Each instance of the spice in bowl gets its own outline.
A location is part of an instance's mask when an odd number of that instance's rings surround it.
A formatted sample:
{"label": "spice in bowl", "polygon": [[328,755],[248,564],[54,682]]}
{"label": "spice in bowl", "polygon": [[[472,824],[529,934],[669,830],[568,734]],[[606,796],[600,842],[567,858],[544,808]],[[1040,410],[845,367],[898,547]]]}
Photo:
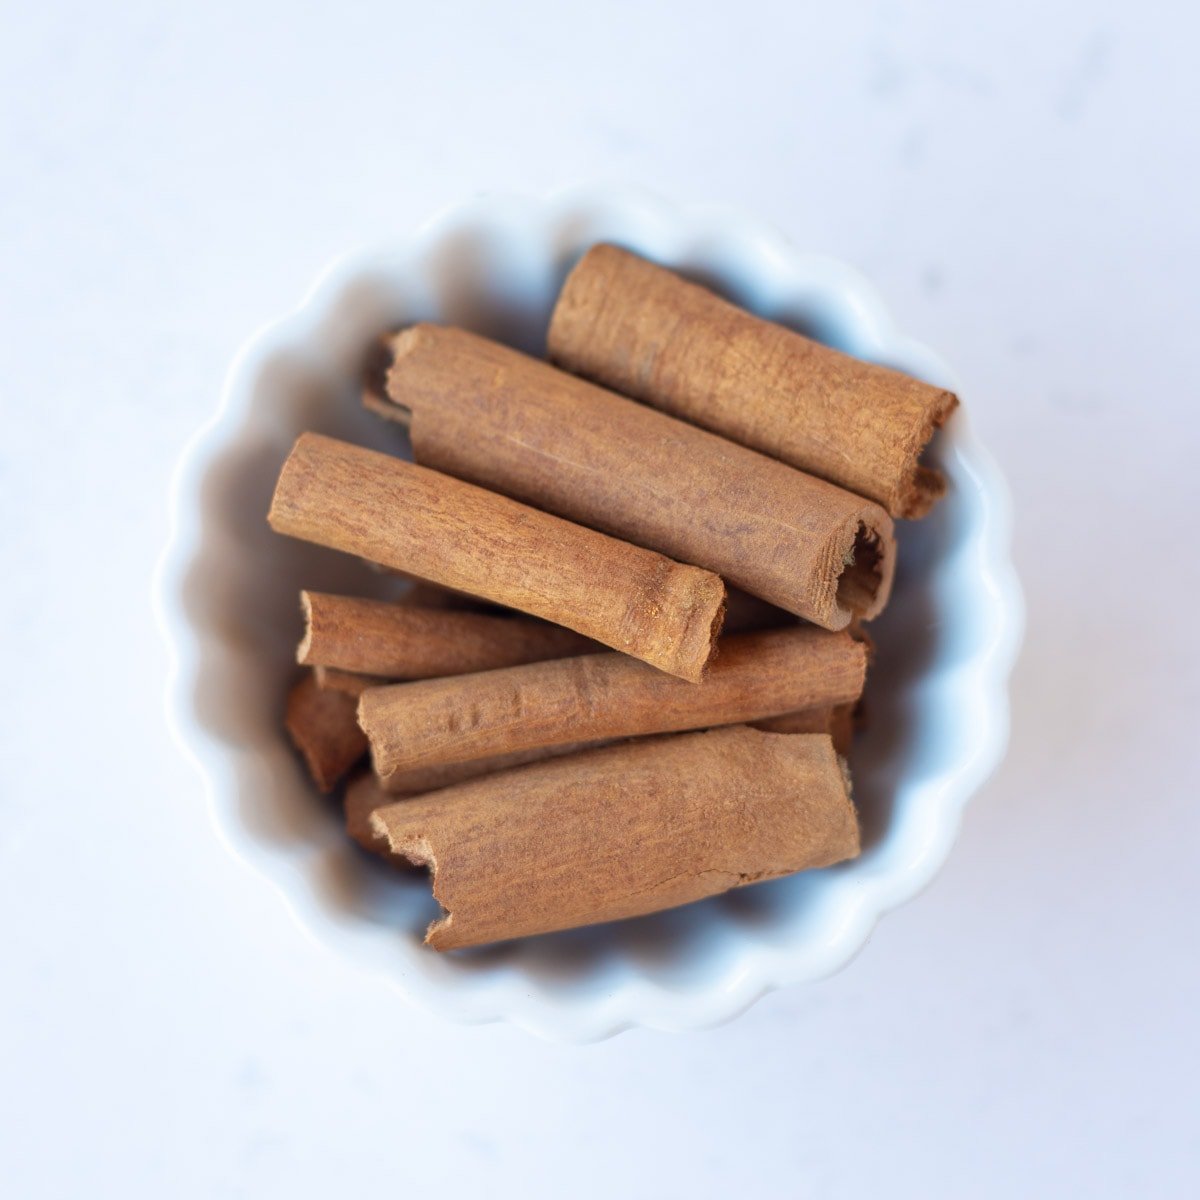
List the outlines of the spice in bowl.
{"label": "spice in bowl", "polygon": [[[407,428],[414,463],[315,434],[301,435],[284,465],[268,517],[275,531],[360,557],[420,581],[397,602],[302,592],[305,631],[296,656],[306,672],[288,696],[286,726],[321,791],[342,790],[349,835],[399,866],[427,866],[444,915],[428,928],[426,942],[441,951],[652,913],[747,884],[854,858],[860,842],[845,759],[872,649],[862,626],[887,605],[897,558],[893,518],[924,516],[945,489],[943,477],[920,461],[928,441],[958,403],[952,394],[830,349],[742,310],[671,271],[612,246],[595,246],[570,273],[549,325],[550,364],[464,330],[420,323],[382,339],[388,370],[364,390],[366,407]],[[346,782],[369,751],[371,765]]]}

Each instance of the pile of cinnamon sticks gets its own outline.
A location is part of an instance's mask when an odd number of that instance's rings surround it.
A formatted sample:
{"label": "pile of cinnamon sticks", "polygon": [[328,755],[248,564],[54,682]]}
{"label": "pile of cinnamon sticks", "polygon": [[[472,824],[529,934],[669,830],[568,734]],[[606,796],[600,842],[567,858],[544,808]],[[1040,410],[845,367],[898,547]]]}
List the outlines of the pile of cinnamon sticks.
{"label": "pile of cinnamon sticks", "polygon": [[[946,488],[941,474],[920,462],[924,447],[958,402],[952,394],[837,352],[741,310],[677,274],[611,245],[588,250],[568,277],[550,321],[548,363],[462,330],[421,324],[385,339],[390,367],[364,391],[367,407],[407,428],[415,463],[313,434],[301,435],[282,469],[268,518],[276,531],[357,556],[418,580],[397,603],[303,591],[304,632],[297,658],[307,671],[288,696],[286,726],[322,792],[343,786],[347,829],[358,842],[401,865],[429,866],[444,915],[430,926],[425,941],[442,950],[639,915],[858,854],[859,836],[845,759],[871,650],[862,626],[886,605],[895,567],[894,517],[922,517]],[[371,767],[350,775],[369,751]]]}

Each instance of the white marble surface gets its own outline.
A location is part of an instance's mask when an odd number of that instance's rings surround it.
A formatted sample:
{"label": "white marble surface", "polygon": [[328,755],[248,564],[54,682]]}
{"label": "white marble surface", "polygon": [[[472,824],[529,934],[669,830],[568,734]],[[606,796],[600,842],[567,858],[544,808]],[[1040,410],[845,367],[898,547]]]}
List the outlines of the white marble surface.
{"label": "white marble surface", "polygon": [[[1188,604],[1200,586],[1190,534],[1200,436],[1194,361],[1199,242],[1194,9],[1181,3],[964,6],[940,2],[843,6],[608,3],[583,16],[565,5],[211,4],[9,5],[0,42],[0,329],[0,497],[5,515],[0,619],[8,682],[0,708],[0,1178],[5,1196],[350,1196],[384,1188],[449,1196],[938,1196],[1195,1195],[1197,1071],[1200,654]],[[634,1033],[585,1049],[546,1045],[508,1027],[461,1029],[416,1012],[304,941],[273,894],[227,856],[203,813],[196,778],[168,743],[160,714],[163,656],[149,614],[149,575],[165,534],[164,487],[179,446],[212,406],[228,361],[248,331],[292,303],[331,255],[407,227],[444,203],[487,188],[538,192],[579,180],[619,180],[750,209],[871,274],[908,330],[940,349],[969,384],[965,399],[1014,486],[1030,630],[1015,682],[1014,740],[1007,763],[975,803],[948,869],[922,898],[886,920],[855,964],[829,983],[773,995],[727,1028],[687,1037]]]}

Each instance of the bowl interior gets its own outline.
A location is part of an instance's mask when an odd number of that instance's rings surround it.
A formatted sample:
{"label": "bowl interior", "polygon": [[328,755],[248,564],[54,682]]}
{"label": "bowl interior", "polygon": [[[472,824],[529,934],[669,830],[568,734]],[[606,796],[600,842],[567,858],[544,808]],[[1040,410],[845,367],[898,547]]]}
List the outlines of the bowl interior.
{"label": "bowl interior", "polygon": [[735,979],[752,953],[789,956],[793,974],[818,975],[850,955],[865,936],[864,897],[869,885],[902,893],[917,861],[943,852],[956,818],[940,801],[979,738],[971,723],[990,721],[986,698],[959,683],[995,631],[988,606],[972,605],[969,590],[981,586],[979,530],[987,509],[987,490],[961,447],[961,421],[939,434],[931,453],[950,477],[950,494],[923,523],[900,522],[898,570],[893,602],[871,629],[879,650],[867,687],[868,730],[855,741],[851,768],[866,841],[863,857],[853,863],[744,889],[665,914],[442,956],[421,947],[422,932],[437,911],[425,876],[400,874],[359,850],[343,835],[339,803],[314,792],[282,732],[282,701],[297,672],[293,653],[302,628],[297,593],[302,587],[386,597],[396,583],[352,558],[275,535],[264,520],[278,471],[297,434],[310,429],[404,456],[404,433],[367,413],[358,401],[361,373],[373,340],[386,330],[420,319],[458,324],[539,354],[556,292],[572,263],[594,240],[616,240],[676,266],[751,309],[844,350],[945,384],[943,369],[924,350],[895,336],[849,274],[820,260],[782,259],[769,242],[719,230],[685,235],[660,217],[582,207],[547,222],[504,211],[459,217],[398,254],[368,258],[334,271],[299,311],[260,337],[235,374],[225,417],[200,452],[198,534],[182,583],[182,602],[195,646],[191,716],[231,768],[215,801],[243,855],[264,851],[281,886],[294,898],[299,870],[313,919],[354,942],[401,981],[498,987],[514,980],[557,1002],[636,980],[675,993]]}

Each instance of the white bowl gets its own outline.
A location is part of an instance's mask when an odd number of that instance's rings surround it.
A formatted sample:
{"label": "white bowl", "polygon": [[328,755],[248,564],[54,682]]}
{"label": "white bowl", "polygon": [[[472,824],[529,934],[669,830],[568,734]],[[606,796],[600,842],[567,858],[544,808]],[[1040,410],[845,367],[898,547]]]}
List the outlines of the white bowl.
{"label": "white bowl", "polygon": [[588,1041],[636,1024],[674,1031],[709,1026],[734,1016],[771,988],[832,974],[862,946],[881,914],[915,895],[937,871],[955,838],[964,804],[1002,757],[1008,735],[1007,679],[1020,637],[1023,609],[1008,550],[1009,506],[1002,478],[960,412],[934,448],[950,480],[949,495],[922,524],[901,523],[898,575],[892,605],[872,629],[880,647],[868,688],[870,725],[851,756],[866,849],[856,862],[732,892],[668,914],[443,956],[420,945],[425,924],[437,912],[426,881],[404,877],[363,854],[345,839],[336,805],[313,792],[282,733],[281,714],[300,625],[298,588],[377,592],[381,579],[354,560],[271,534],[264,519],[278,470],[297,433],[311,429],[398,452],[401,434],[362,410],[356,387],[367,346],[383,330],[420,319],[460,324],[539,353],[554,298],[569,266],[593,242],[612,239],[708,281],[745,306],[866,359],[882,362],[963,393],[950,372],[930,350],[898,334],[867,282],[838,262],[798,252],[772,229],[742,216],[608,191],[573,193],[541,201],[491,198],[456,208],[395,245],[347,257],[328,269],[297,310],[258,333],[236,358],[218,413],[186,449],[174,477],[171,536],[156,581],[157,615],[174,660],[166,701],[173,735],[201,772],[216,825],[234,854],[276,887],[303,928],[348,961],[367,967],[410,999],[457,1021],[508,1020],[545,1036]]}

